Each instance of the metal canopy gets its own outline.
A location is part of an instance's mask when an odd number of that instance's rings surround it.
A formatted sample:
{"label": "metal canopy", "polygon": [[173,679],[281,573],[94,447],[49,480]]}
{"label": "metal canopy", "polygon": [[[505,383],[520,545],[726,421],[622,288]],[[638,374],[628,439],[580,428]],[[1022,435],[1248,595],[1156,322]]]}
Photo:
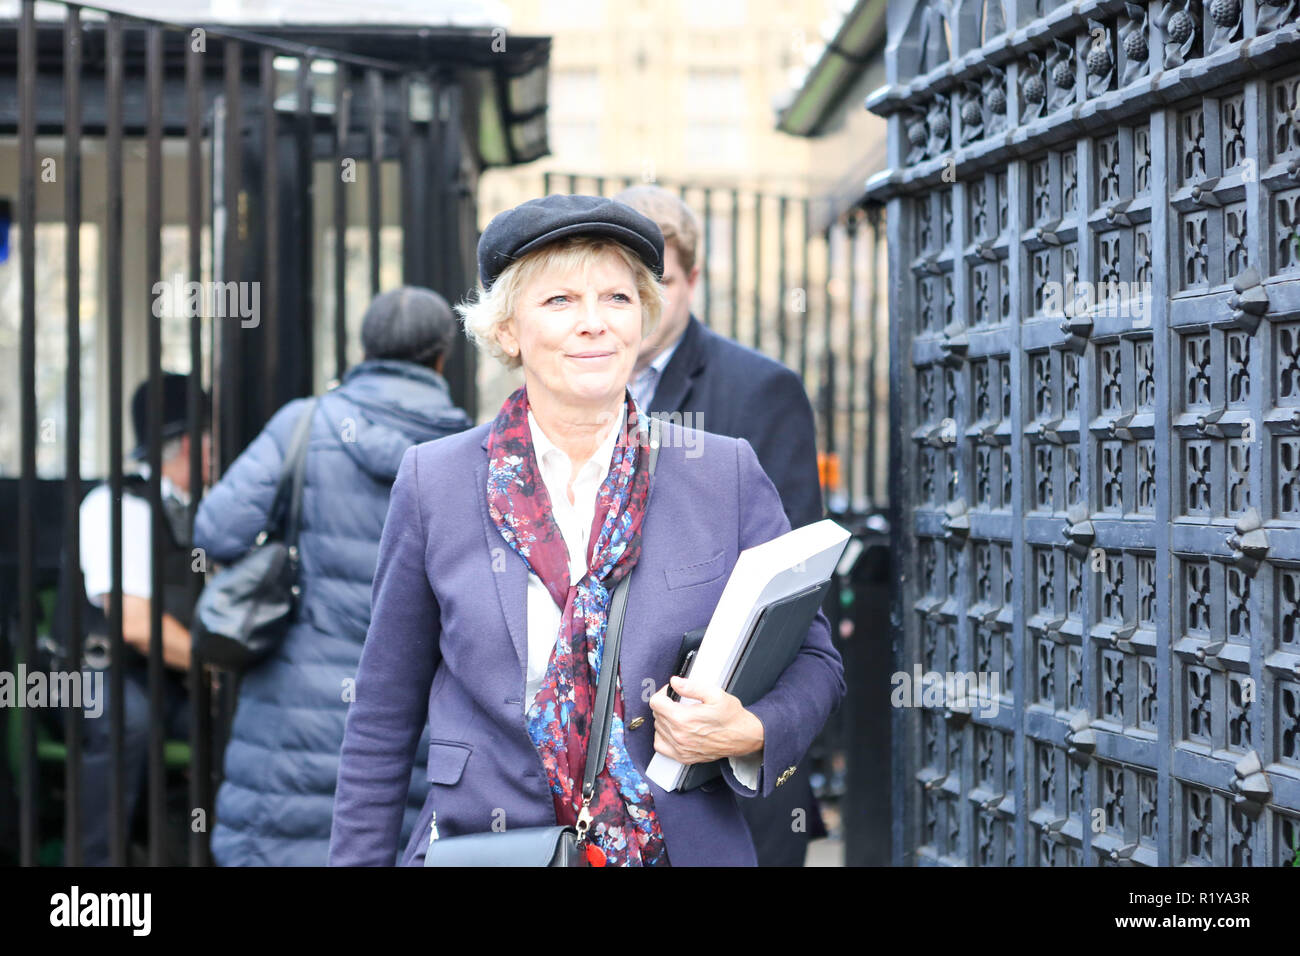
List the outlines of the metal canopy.
{"label": "metal canopy", "polygon": [[885,41],[886,0],[858,0],[847,14],[795,91],[788,96],[788,101],[778,106],[777,129],[793,135],[804,136],[818,135],[857,79],[865,65]]}
{"label": "metal canopy", "polygon": [[[184,29],[209,28],[204,74],[221,83],[223,50],[226,38],[280,43],[288,56],[296,44],[304,56],[349,62],[363,69],[372,66],[394,73],[432,71],[482,89],[477,117],[476,157],[483,168],[528,163],[549,153],[546,121],[550,38],[506,35],[502,16],[484,5],[468,3],[433,4],[392,10],[360,23],[354,4],[347,15],[335,4],[297,3],[267,11],[236,5],[211,4],[185,8],[185,20],[176,21],[174,7],[160,10],[160,18]],[[14,3],[0,3],[0,135],[17,131],[18,34]],[[102,129],[103,98],[97,90],[102,84],[104,42],[102,13],[83,8],[85,50],[82,65],[88,90],[85,123],[88,130]],[[40,75],[61,76],[63,52],[62,21],[37,18],[35,29]],[[36,102],[38,134],[62,132],[62,101],[57,83],[38,84]],[[167,96],[164,105],[164,130],[170,135],[184,130],[179,97]],[[143,73],[145,53],[141,39],[129,37],[124,50],[126,71]],[[164,64],[164,85],[179,83],[184,67],[182,54],[168,50]],[[144,126],[143,101],[125,106],[127,129]],[[112,9],[143,17],[161,3],[112,4]],[[257,81],[256,66],[250,66],[249,81]]]}
{"label": "metal canopy", "polygon": [[[190,0],[185,5],[185,19],[200,22],[250,26],[337,25],[363,29],[373,26],[491,28],[508,26],[509,11],[505,4],[491,0],[385,0],[384,4],[364,6],[345,0],[278,0],[274,3],[248,2],[241,0]],[[95,9],[85,8],[83,20],[101,20],[109,12],[160,22],[176,20],[177,7],[171,0],[106,0],[95,5]],[[20,8],[18,0],[0,0],[0,17],[18,20]],[[59,21],[62,17],[58,6],[43,6],[36,9],[35,20]]]}

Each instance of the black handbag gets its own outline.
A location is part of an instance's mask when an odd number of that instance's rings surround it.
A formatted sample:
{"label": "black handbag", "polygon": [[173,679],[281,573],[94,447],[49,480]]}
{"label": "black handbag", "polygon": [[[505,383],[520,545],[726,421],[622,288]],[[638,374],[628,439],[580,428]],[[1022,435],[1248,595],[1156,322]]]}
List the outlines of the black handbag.
{"label": "black handbag", "polygon": [[298,422],[288,448],[267,523],[245,555],[218,573],[203,590],[195,607],[191,626],[192,650],[198,660],[241,673],[270,655],[283,639],[293,619],[298,595],[299,555],[297,547],[306,456],[317,399],[312,399]]}
{"label": "black handbag", "polygon": [[[630,572],[616,585],[612,596],[592,723],[592,736],[589,740],[582,788],[583,800],[575,827],[564,825],[524,828],[499,832],[483,832],[432,840],[426,853],[425,866],[442,867],[540,866],[549,867],[589,867],[585,845],[590,819],[588,807],[593,795],[596,778],[604,768],[611,727]],[[649,417],[650,444],[649,475],[653,476],[659,448],[658,419]]]}

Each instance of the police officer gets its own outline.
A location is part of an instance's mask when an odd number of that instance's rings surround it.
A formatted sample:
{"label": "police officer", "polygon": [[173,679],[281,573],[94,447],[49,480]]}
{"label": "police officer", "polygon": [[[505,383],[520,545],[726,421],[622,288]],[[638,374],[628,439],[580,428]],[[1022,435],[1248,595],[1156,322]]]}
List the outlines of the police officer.
{"label": "police officer", "polygon": [[[187,431],[187,375],[163,374],[163,420],[161,426],[161,494],[167,522],[163,543],[162,650],[165,676],[161,687],[166,736],[170,739],[189,739],[189,721],[186,676],[190,663],[193,563],[188,507],[191,494],[199,492],[210,474],[210,433],[205,431],[202,442],[202,477],[190,474],[190,437]],[[124,674],[124,781],[128,829],[146,782],[150,724],[148,670],[152,601],[152,511],[148,495],[148,382],[137,387],[130,404],[137,444],[130,456],[140,463],[135,473],[124,476],[122,503],[122,628],[126,652],[121,664]],[[112,586],[111,491],[106,482],[90,490],[80,508],[80,546],[84,593],[85,666],[105,668],[111,663],[108,618]],[[84,865],[109,864],[109,810],[113,771],[110,707],[106,705],[100,717],[83,721],[82,824]],[[204,393],[202,421],[207,421],[208,397]]]}

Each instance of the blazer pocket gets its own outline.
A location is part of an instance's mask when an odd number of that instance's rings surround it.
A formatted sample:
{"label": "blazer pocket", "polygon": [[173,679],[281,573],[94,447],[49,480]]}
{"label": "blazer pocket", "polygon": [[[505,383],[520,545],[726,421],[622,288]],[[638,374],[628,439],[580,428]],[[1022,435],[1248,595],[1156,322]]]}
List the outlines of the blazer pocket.
{"label": "blazer pocket", "polygon": [[460,780],[465,765],[472,750],[469,744],[441,741],[431,741],[428,749],[427,778],[428,782],[449,785],[455,784]]}
{"label": "blazer pocket", "polygon": [[667,588],[671,590],[708,583],[721,577],[725,571],[725,552],[720,551],[717,555],[703,562],[672,569],[665,569],[665,573]]}

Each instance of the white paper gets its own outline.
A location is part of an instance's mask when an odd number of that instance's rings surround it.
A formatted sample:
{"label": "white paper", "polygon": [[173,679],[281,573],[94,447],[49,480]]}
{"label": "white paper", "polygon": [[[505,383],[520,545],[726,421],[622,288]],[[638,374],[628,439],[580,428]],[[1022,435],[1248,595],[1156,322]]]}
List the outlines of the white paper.
{"label": "white paper", "polygon": [[[761,545],[747,549],[740,554],[712,616],[690,672],[690,680],[721,688],[727,684],[744,649],[746,640],[756,618],[766,606],[829,579],[850,537],[850,533],[833,520],[823,519],[787,533]],[[672,758],[656,753],[648,764],[647,777],[667,791],[679,787],[687,767]],[[682,698],[683,704],[699,703],[689,698]]]}

